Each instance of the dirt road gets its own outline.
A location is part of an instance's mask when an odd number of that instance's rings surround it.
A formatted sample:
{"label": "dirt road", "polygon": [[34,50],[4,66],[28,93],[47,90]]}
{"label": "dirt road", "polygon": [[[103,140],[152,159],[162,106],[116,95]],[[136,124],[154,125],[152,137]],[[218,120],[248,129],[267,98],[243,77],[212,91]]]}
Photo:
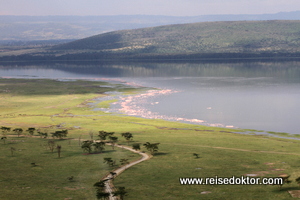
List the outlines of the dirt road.
{"label": "dirt road", "polygon": [[[150,159],[150,157],[148,154],[137,151],[129,147],[120,145],[115,145],[116,147],[126,149],[135,153],[137,153],[141,155],[142,157],[138,160],[134,161],[119,168],[111,172],[117,173],[114,176],[114,178],[120,174],[124,171],[132,166],[144,161]],[[117,198],[115,197],[113,197],[112,193],[114,190],[114,188],[111,177],[112,178],[113,178],[111,174],[110,174],[103,178],[104,179],[109,179],[109,180],[105,182],[105,192],[111,193],[110,194],[109,200],[117,200]]]}

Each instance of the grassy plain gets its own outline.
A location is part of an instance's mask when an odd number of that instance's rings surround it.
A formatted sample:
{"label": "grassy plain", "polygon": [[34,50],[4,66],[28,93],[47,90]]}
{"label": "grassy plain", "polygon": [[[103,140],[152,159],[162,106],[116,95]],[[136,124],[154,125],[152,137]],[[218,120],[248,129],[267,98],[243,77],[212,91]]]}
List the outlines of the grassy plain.
{"label": "grassy plain", "polygon": [[[68,129],[70,138],[90,139],[89,130],[98,131],[102,130],[115,132],[120,140],[119,144],[127,144],[119,134],[123,132],[131,132],[134,136],[133,140],[138,143],[151,142],[159,142],[159,152],[151,159],[130,168],[116,178],[114,182],[115,186],[125,186],[128,194],[125,199],[254,199],[293,199],[287,191],[300,189],[294,180],[300,176],[299,141],[262,136],[235,134],[236,130],[201,126],[158,120],[152,120],[126,116],[119,114],[110,114],[99,111],[94,111],[88,103],[97,97],[104,96],[103,92],[108,91],[135,92],[132,88],[100,82],[78,81],[31,80],[9,79],[0,79],[0,126],[25,129],[32,127],[50,131],[61,129]],[[133,157],[132,153],[120,150],[112,151],[110,147],[105,148],[109,151],[102,154],[84,155],[76,140],[58,140],[56,141],[63,146],[62,158],[57,158],[57,154],[49,152],[45,147],[47,139],[25,137],[19,138],[8,136],[6,143],[0,142],[0,187],[4,188],[0,195],[0,199],[95,199],[95,192],[91,185],[112,169],[103,163],[102,157],[123,158],[137,159],[137,155]],[[291,175],[292,183],[279,190],[277,186],[269,185],[180,185],[179,177],[239,177],[248,174],[254,174],[258,177],[277,177],[281,175]],[[18,149],[12,157],[10,150],[10,146]],[[105,108],[108,102],[94,105]],[[66,180],[70,175],[75,177],[73,182]],[[39,166],[31,167],[30,162],[34,162]],[[194,158],[193,153],[199,154],[199,158]]]}

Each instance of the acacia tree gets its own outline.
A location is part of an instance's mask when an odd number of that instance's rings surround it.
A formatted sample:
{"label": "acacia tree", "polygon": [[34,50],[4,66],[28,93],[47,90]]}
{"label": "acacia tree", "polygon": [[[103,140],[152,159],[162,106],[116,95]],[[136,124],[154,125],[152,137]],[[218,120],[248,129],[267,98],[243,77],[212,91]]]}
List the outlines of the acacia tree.
{"label": "acacia tree", "polygon": [[83,150],[89,152],[87,153],[91,153],[92,149],[92,147],[93,141],[91,140],[85,140],[87,141],[83,141],[81,147]]}
{"label": "acacia tree", "polygon": [[96,198],[97,196],[97,200],[98,199],[108,200],[110,196],[110,193],[105,192],[101,191],[97,191]]}
{"label": "acacia tree", "polygon": [[103,179],[105,180],[101,180],[97,182],[93,185],[97,190],[103,190],[105,187],[105,182],[109,179]]}
{"label": "acacia tree", "polygon": [[71,182],[74,181],[74,176],[71,176],[69,177],[66,178]]}
{"label": "acacia tree", "polygon": [[3,140],[3,143],[6,144],[6,141],[7,137],[1,137],[1,140]]}
{"label": "acacia tree", "polygon": [[34,132],[36,129],[32,127],[29,128],[25,131],[29,132],[29,133],[32,137],[34,134]]}
{"label": "acacia tree", "polygon": [[38,133],[42,139],[43,136],[43,138],[47,138],[48,137],[48,133],[44,132],[38,132]]}
{"label": "acacia tree", "polygon": [[110,167],[114,166],[115,162],[116,161],[112,160],[112,158],[104,158],[104,163],[108,164]]}
{"label": "acacia tree", "polygon": [[284,184],[290,184],[292,181],[289,180],[290,175],[283,177],[282,178],[282,184],[280,184],[278,185],[279,189],[280,191],[282,187]]}
{"label": "acacia tree", "polygon": [[51,152],[53,153],[54,148],[55,146],[55,142],[53,140],[49,140],[48,142],[48,146]]}
{"label": "acacia tree", "polygon": [[121,165],[125,165],[130,163],[129,162],[128,159],[120,159],[120,160]]}
{"label": "acacia tree", "polygon": [[97,191],[96,195],[97,199],[109,199],[110,194],[104,191],[105,186],[105,182],[109,179],[103,179],[105,180],[101,180],[97,182],[93,185]]}
{"label": "acacia tree", "polygon": [[115,196],[119,196],[120,200],[124,200],[125,195],[126,197],[127,192],[125,191],[125,187],[118,187],[118,189],[114,192],[112,193],[114,197]]}
{"label": "acacia tree", "polygon": [[48,132],[46,129],[43,133],[39,128],[37,131],[37,132],[41,139],[42,138],[47,138],[48,136]]}
{"label": "acacia tree", "polygon": [[136,151],[140,150],[140,144],[136,143],[132,144],[132,149],[136,150]]}
{"label": "acacia tree", "polygon": [[10,132],[11,128],[9,127],[4,127],[2,126],[1,128],[3,136],[6,136],[7,132]]}
{"label": "acacia tree", "polygon": [[18,136],[18,137],[22,134],[23,130],[22,128],[16,128],[13,130]]}
{"label": "acacia tree", "polygon": [[12,157],[14,154],[13,152],[17,150],[13,147],[12,146],[10,150],[11,150]]}
{"label": "acacia tree", "polygon": [[199,154],[195,153],[193,153],[193,156],[195,156],[195,158],[199,158]]}
{"label": "acacia tree", "polygon": [[144,144],[142,145],[145,146],[148,151],[150,151],[151,155],[154,155],[158,150],[158,145],[161,143],[154,143],[152,144],[148,142],[147,142]]}
{"label": "acacia tree", "polygon": [[62,149],[61,145],[57,145],[56,149],[57,147],[57,150],[59,159],[61,154],[61,149]]}
{"label": "acacia tree", "polygon": [[126,140],[129,146],[129,141],[132,140],[133,136],[132,133],[128,132],[123,133],[121,134]]}
{"label": "acacia tree", "polygon": [[56,131],[55,133],[51,133],[53,138],[55,137],[60,139],[64,139],[62,138],[67,137],[68,131],[69,130],[64,130],[60,131]]}
{"label": "acacia tree", "polygon": [[99,131],[98,137],[99,137],[101,141],[106,140],[106,138],[109,136],[111,136],[115,133],[113,132]]}
{"label": "acacia tree", "polygon": [[104,145],[105,147],[105,142],[96,142],[91,145],[94,146],[95,153],[96,152],[100,152],[101,154],[104,149],[105,151]]}
{"label": "acacia tree", "polygon": [[118,173],[112,172],[110,172],[111,178],[114,179],[117,174]]}
{"label": "acacia tree", "polygon": [[114,147],[118,140],[118,137],[110,136],[109,137],[110,141],[113,151],[114,149]]}

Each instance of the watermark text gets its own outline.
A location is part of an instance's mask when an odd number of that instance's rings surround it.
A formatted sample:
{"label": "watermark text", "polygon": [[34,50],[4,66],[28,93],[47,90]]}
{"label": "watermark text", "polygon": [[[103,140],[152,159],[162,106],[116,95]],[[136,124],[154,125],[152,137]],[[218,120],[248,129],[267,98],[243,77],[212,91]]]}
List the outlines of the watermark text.
{"label": "watermark text", "polygon": [[200,178],[179,178],[179,181],[181,185],[282,185],[284,181],[283,178],[279,177],[273,178],[268,178],[250,177],[246,176],[236,177],[235,176],[229,177],[222,177],[214,176],[216,177]]}

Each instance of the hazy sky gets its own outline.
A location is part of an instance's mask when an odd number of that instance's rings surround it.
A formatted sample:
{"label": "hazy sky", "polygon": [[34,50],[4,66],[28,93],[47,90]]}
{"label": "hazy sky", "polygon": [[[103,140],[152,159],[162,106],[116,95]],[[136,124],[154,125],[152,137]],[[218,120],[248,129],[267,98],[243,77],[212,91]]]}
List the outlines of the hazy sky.
{"label": "hazy sky", "polygon": [[295,11],[300,10],[300,0],[0,0],[0,15],[132,15],[136,14],[153,15],[191,16],[214,14],[256,14],[271,13]]}

